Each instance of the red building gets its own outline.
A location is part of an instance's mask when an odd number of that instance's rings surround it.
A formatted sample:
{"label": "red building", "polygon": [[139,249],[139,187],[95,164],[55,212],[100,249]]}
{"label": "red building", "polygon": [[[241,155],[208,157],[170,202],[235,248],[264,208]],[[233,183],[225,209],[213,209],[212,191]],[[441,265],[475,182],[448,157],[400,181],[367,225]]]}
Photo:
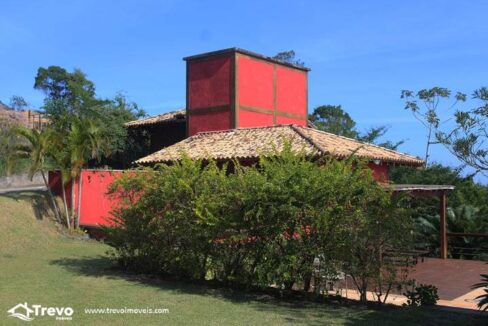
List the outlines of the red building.
{"label": "red building", "polygon": [[[308,121],[308,68],[290,64],[238,48],[232,48],[183,58],[186,62],[186,109],[127,123],[126,128],[143,128],[150,133],[152,154],[137,160],[134,164],[147,165],[178,160],[184,152],[194,159],[239,160],[249,162],[256,162],[260,155],[274,148],[279,150],[286,142],[291,141],[294,148],[316,156],[330,155],[341,158],[353,155],[370,161],[369,165],[378,181],[387,183],[389,166],[397,164],[419,167],[423,165],[423,161],[413,156],[317,130]],[[75,184],[75,207],[80,217],[80,225],[90,227],[106,224],[114,199],[106,196],[108,186],[120,171],[97,171],[83,170],[81,185]],[[60,190],[55,174],[51,174],[51,186]]]}
{"label": "red building", "polygon": [[[135,164],[151,164],[179,159],[182,152],[196,159],[212,159],[224,160],[237,158],[243,160],[256,160],[260,154],[274,146],[280,148],[285,140],[293,139],[297,146],[305,148],[308,153],[346,157],[354,153],[358,157],[370,159],[370,165],[378,181],[384,182],[388,181],[388,167],[392,164],[401,164],[421,167],[424,163],[420,159],[398,152],[316,130],[308,121],[308,68],[291,64],[238,48],[232,48],[186,57],[186,109],[128,123],[129,128],[151,128],[151,144],[158,144],[152,149],[159,149],[152,154],[136,161]],[[178,128],[179,141],[169,146],[159,137],[169,128]],[[183,131],[189,138],[182,137]]]}
{"label": "red building", "polygon": [[275,125],[280,124],[294,124],[303,126],[307,125],[307,85],[309,69],[275,60],[255,53],[235,48],[197,55],[185,58],[187,66],[187,95],[186,104],[188,119],[188,137],[200,132]]}

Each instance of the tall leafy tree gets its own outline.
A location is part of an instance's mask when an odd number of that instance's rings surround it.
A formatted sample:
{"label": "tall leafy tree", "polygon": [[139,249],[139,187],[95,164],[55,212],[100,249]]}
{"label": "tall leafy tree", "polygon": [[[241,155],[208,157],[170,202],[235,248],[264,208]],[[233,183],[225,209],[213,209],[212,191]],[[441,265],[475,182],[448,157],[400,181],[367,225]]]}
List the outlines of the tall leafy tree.
{"label": "tall leafy tree", "polygon": [[323,105],[315,108],[313,112],[309,117],[309,119],[318,129],[329,132],[334,134],[351,138],[356,138],[360,135],[356,129],[356,122],[351,118],[349,114],[342,109],[341,105]]}
{"label": "tall leafy tree", "polygon": [[35,81],[34,87],[44,92],[46,96],[43,108],[51,122],[51,126],[59,132],[69,134],[73,118],[95,120],[100,127],[108,149],[99,160],[90,160],[89,164],[96,167],[99,162],[119,168],[125,167],[129,164],[127,157],[132,157],[123,153],[129,153],[134,151],[134,144],[127,138],[127,131],[124,127],[124,123],[138,118],[146,114],[136,104],[131,102],[121,93],[116,94],[113,98],[105,99],[97,97],[94,83],[78,68],[71,72],[57,66],[51,66],[47,68],[39,68]]}
{"label": "tall leafy tree", "polygon": [[63,68],[58,66],[50,66],[47,68],[40,67],[35,78],[34,88],[43,91],[49,100],[61,101],[65,104],[64,108],[71,113],[78,114],[82,114],[83,110],[92,105],[95,100],[95,87],[93,82],[87,79],[85,74],[80,70],[76,68],[73,72],[69,72]]}
{"label": "tall leafy tree", "polygon": [[436,136],[438,140],[448,148],[459,160],[475,169],[476,173],[480,172],[488,176],[488,96],[488,88],[482,87],[474,92],[472,97],[479,102],[479,105],[473,109],[463,111],[459,110],[455,112],[454,116],[456,124],[451,130],[438,132]]}
{"label": "tall leafy tree", "polygon": [[379,142],[379,139],[387,133],[388,127],[384,126],[374,127],[369,129],[363,133],[359,132],[356,127],[356,123],[348,113],[342,109],[341,105],[323,105],[315,108],[312,114],[309,115],[309,119],[318,129],[338,135],[359,140],[365,142],[378,144],[378,145],[392,149],[397,149],[404,141],[395,142],[389,141],[383,142]]}
{"label": "tall leafy tree", "polygon": [[10,107],[15,110],[20,110],[26,107],[27,107],[28,103],[26,101],[22,96],[14,95],[10,98]]}
{"label": "tall leafy tree", "polygon": [[[72,119],[69,133],[64,134],[59,131],[55,131],[56,137],[53,141],[53,145],[51,154],[57,165],[61,173],[63,198],[66,213],[68,216],[69,226],[73,223],[75,227],[79,225],[79,220],[74,209],[80,205],[79,196],[77,205],[75,205],[75,180],[80,188],[81,169],[86,165],[88,160],[99,158],[103,152],[107,150],[103,128],[95,120],[84,119],[73,116]],[[71,194],[71,202],[68,206],[64,186],[72,181]],[[78,187],[78,193],[82,190]]]}
{"label": "tall leafy tree", "polygon": [[[426,134],[425,157],[424,156],[425,165],[428,165],[430,154],[430,146],[439,143],[435,136],[439,127],[449,119],[444,118],[445,112],[455,107],[460,102],[466,101],[466,95],[459,92],[452,97],[451,91],[449,89],[440,87],[434,87],[429,89],[422,89],[416,92],[409,90],[401,90],[401,98],[405,100],[405,109],[410,111],[415,118],[425,127],[427,133]],[[446,104],[446,101],[451,103]]]}

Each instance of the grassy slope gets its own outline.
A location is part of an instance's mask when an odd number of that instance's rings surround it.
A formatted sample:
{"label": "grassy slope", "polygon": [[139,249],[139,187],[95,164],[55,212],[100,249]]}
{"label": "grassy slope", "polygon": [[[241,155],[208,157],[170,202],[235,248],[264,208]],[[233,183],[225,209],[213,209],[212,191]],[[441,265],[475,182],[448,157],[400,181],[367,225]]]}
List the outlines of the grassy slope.
{"label": "grassy slope", "polygon": [[[75,311],[72,324],[98,325],[159,324],[203,325],[208,324],[237,325],[278,325],[289,323],[316,325],[355,325],[359,324],[404,325],[466,325],[483,324],[481,318],[433,310],[404,310],[386,312],[370,310],[355,307],[349,308],[328,305],[306,304],[299,306],[295,303],[278,302],[270,298],[233,293],[229,291],[173,282],[158,281],[124,274],[114,270],[103,254],[108,248],[101,243],[69,239],[59,234],[49,220],[36,220],[34,212],[43,211],[43,198],[36,194],[14,198],[0,197],[0,325],[26,323],[7,316],[6,311],[17,303],[24,302],[46,306],[72,306]],[[100,308],[104,307],[119,308],[167,308],[171,312],[166,315],[85,315],[83,308]],[[49,317],[36,317],[35,324],[52,324],[54,320]],[[34,202],[36,209],[31,208]]]}

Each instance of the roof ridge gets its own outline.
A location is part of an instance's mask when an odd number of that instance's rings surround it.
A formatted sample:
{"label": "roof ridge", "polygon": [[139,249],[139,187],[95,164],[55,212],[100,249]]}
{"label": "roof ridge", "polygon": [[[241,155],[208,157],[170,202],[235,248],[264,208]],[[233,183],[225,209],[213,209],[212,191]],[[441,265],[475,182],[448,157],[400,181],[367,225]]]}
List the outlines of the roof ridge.
{"label": "roof ridge", "polygon": [[[316,132],[326,134],[331,136],[340,138],[355,142],[361,144],[370,146],[393,153],[408,156],[415,159],[420,160],[422,160],[421,159],[417,157],[410,154],[408,154],[395,150],[391,149],[375,144],[367,142],[361,141],[351,138],[335,134],[318,129],[310,128],[306,127],[314,132]],[[301,126],[300,126],[296,126],[298,127],[305,128]]]}
{"label": "roof ridge", "polygon": [[262,129],[281,128],[286,127],[290,127],[294,124],[276,124],[278,125],[262,126],[253,127],[239,128],[235,128],[220,130],[208,131],[204,131],[196,133],[194,136],[199,135],[214,134],[230,132],[235,131],[242,131],[251,130]]}
{"label": "roof ridge", "polygon": [[134,120],[137,121],[141,121],[143,120],[152,118],[157,117],[168,114],[177,113],[181,111],[185,111],[187,109],[185,108],[179,108],[181,109],[172,110],[174,111],[169,111],[167,112],[154,115],[145,117],[145,118],[138,120]]}
{"label": "roof ridge", "polygon": [[185,108],[181,108],[176,110],[158,114],[150,116],[147,116],[141,119],[134,120],[124,123],[125,126],[130,126],[134,125],[145,124],[146,121],[149,121],[153,119],[157,119],[167,115],[174,115],[173,117],[166,119],[168,120],[173,119],[175,115],[181,114],[185,116],[186,118],[186,115]]}
{"label": "roof ridge", "polygon": [[[329,152],[326,150],[325,150],[316,142],[310,137],[306,135],[300,130],[298,125],[292,124],[291,126],[291,130],[292,129],[313,146],[315,147],[324,154],[328,154]],[[309,129],[313,129],[314,128],[310,128],[306,127]]]}

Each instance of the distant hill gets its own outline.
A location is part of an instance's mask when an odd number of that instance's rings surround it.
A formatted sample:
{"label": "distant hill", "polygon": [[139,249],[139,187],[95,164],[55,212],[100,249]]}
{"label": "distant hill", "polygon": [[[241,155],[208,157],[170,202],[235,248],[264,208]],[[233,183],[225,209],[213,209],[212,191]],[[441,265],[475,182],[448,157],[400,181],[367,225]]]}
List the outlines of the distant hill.
{"label": "distant hill", "polygon": [[5,104],[1,101],[0,102],[0,110],[10,110],[10,108]]}
{"label": "distant hill", "polygon": [[0,121],[2,124],[13,125],[21,125],[30,128],[40,129],[44,126],[48,124],[48,120],[46,119],[43,113],[33,110],[20,110],[16,111],[12,109],[2,102],[0,100]]}
{"label": "distant hill", "polygon": [[24,120],[22,114],[11,109],[6,105],[4,103],[0,102],[0,120],[4,123],[11,125],[12,124],[20,124],[24,125],[25,124],[23,120]]}

